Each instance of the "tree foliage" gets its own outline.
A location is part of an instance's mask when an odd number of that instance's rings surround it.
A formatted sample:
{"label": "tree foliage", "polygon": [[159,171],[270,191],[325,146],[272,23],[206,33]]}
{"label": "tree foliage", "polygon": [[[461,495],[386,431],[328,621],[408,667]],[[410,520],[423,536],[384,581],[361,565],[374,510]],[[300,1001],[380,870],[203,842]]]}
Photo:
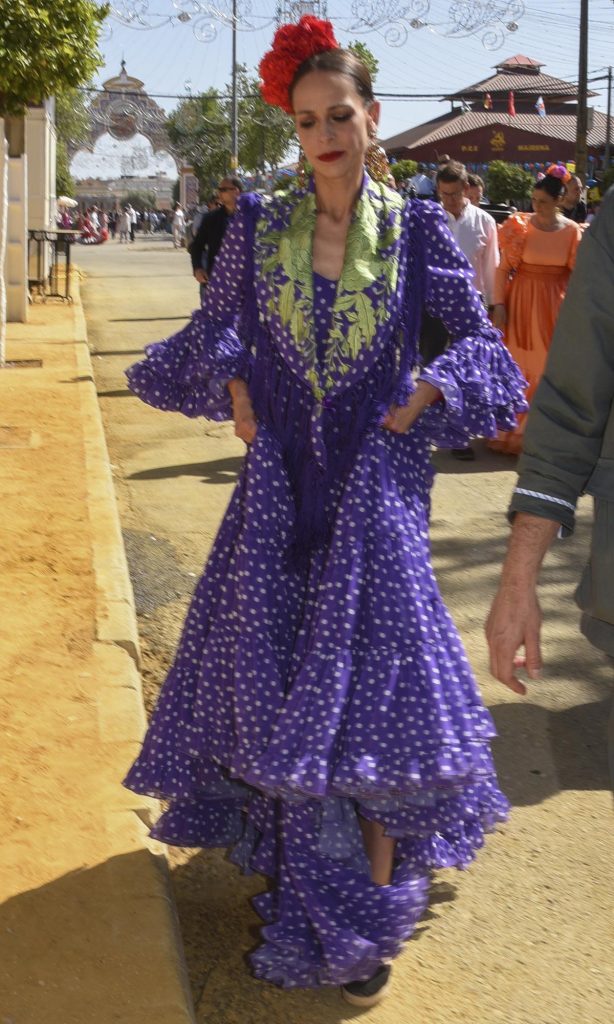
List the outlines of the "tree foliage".
{"label": "tree foliage", "polygon": [[349,44],[348,49],[354,53],[365,65],[369,71],[373,84],[379,72],[379,62],[370,49],[363,42],[355,41]]}
{"label": "tree foliage", "polygon": [[239,164],[247,171],[265,172],[267,165],[273,169],[277,168],[284,158],[295,137],[294,120],[279,108],[268,104],[261,98],[257,79],[249,77],[243,70],[239,77]]}
{"label": "tree foliage", "polygon": [[[216,181],[230,170],[231,146],[231,102],[229,89],[221,96],[211,89],[200,95],[183,100],[167,119],[167,130],[172,143],[185,162],[193,167],[204,191],[209,191]],[[266,104],[260,96],[256,79],[249,76],[242,67],[238,75],[238,126],[240,167],[247,172],[262,172],[267,167],[276,168],[284,158],[294,137],[294,125],[292,119],[278,108]]]}
{"label": "tree foliage", "polygon": [[230,150],[230,124],[223,105],[215,90],[211,89],[203,94],[180,101],[177,107],[170,115],[166,123],[168,135],[176,150],[185,162],[193,167],[202,187],[210,187],[211,183],[224,174],[229,164]]}
{"label": "tree foliage", "polygon": [[486,192],[490,201],[494,203],[518,202],[529,198],[533,189],[535,181],[532,175],[518,166],[504,161],[492,161],[489,165],[486,184]]}
{"label": "tree foliage", "polygon": [[121,199],[121,205],[124,206],[128,204],[139,211],[148,208],[155,208],[156,204],[156,193],[152,191],[140,190],[131,190],[126,193],[125,197]]}
{"label": "tree foliage", "polygon": [[96,70],[103,62],[96,45],[101,25],[108,12],[108,7],[91,0],[0,0],[0,114],[21,114],[28,104],[35,104],[68,88],[77,87],[90,80]]}
{"label": "tree foliage", "polygon": [[70,171],[70,161],[66,144],[58,138],[56,146],[56,194],[59,196],[70,196],[74,195],[76,187]]}
{"label": "tree foliage", "polygon": [[416,161],[409,159],[405,159],[392,164],[390,169],[397,183],[400,181],[404,181],[414,176],[417,172],[418,165]]}
{"label": "tree foliage", "polygon": [[56,94],[55,112],[56,134],[56,190],[58,195],[72,195],[75,190],[75,184],[70,172],[70,158],[72,153],[87,140],[89,129],[89,118],[86,95],[80,90],[72,88]]}
{"label": "tree foliage", "polygon": [[603,195],[614,183],[614,167],[610,167],[609,169],[604,172],[603,181],[601,187],[601,191]]}

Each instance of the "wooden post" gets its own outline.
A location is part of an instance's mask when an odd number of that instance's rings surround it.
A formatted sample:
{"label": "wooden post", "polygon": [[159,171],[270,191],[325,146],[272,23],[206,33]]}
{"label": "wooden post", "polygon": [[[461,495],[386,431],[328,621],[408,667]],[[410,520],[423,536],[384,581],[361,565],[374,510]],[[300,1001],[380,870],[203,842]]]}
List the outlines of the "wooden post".
{"label": "wooden post", "polygon": [[578,102],[575,159],[576,173],[584,185],[587,175],[587,144],[588,122],[587,96],[588,90],[588,0],[580,0],[580,28],[579,51],[578,90]]}
{"label": "wooden post", "polygon": [[607,113],[606,136],[604,162],[605,170],[609,169],[611,161],[611,111],[612,89],[612,66],[608,66],[608,83],[607,106]]}

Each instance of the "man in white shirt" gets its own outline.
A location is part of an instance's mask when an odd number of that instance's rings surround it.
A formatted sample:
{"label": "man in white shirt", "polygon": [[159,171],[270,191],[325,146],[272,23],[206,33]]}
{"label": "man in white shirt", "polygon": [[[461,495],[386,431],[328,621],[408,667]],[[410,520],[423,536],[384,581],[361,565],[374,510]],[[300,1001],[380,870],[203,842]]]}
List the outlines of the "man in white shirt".
{"label": "man in white shirt", "polygon": [[[475,274],[474,283],[487,307],[492,306],[494,299],[495,272],[499,262],[498,236],[496,223],[491,215],[470,201],[468,175],[464,165],[456,161],[452,161],[439,166],[436,177],[438,195],[447,217],[450,229],[459,247],[471,264]],[[473,460],[475,456],[472,446],[453,450],[453,455],[464,461]]]}
{"label": "man in white shirt", "polygon": [[136,210],[132,206],[129,202],[125,208],[128,213],[130,221],[130,240],[133,244],[135,240],[135,233],[138,219]]}
{"label": "man in white shirt", "polygon": [[464,165],[454,160],[439,169],[437,173],[437,187],[439,198],[446,213],[450,229],[459,247],[471,263],[475,273],[474,285],[482,296],[486,306],[493,305],[495,273],[499,262],[497,227],[493,217],[484,210],[470,202],[468,176]]}

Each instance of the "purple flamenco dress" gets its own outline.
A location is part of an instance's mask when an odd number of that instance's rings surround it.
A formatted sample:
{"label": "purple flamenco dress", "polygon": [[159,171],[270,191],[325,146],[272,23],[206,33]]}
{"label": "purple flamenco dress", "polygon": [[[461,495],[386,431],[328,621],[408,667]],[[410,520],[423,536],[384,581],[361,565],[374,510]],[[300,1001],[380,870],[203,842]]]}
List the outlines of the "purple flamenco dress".
{"label": "purple flamenco dress", "polygon": [[[472,435],[491,436],[514,425],[514,411],[524,409],[523,379],[489,322],[471,283],[472,271],[450,236],[443,214],[430,202],[408,201],[366,178],[347,239],[345,266],[338,284],[312,274],[311,245],[316,214],[313,188],[273,196],[244,195],[227,231],[203,306],[180,333],[147,349],[147,358],[128,370],[130,386],[143,400],[158,408],[220,420],[232,417],[226,381],[238,377],[247,380],[259,427],[190,607],[175,660],[161,693],[140,754],[125,780],[131,790],[171,801],[152,833],[166,843],[188,846],[233,846],[232,859],[245,870],[263,872],[276,884],[255,902],[265,923],[262,946],[251,956],[255,975],[284,987],[334,985],[367,978],[399,952],[427,905],[429,873],[433,868],[468,865],[489,829],[506,817],[507,803],[497,786],[489,745],[494,730],[430,566],[428,535],[431,443],[458,447]],[[453,344],[421,374],[444,395],[406,435],[391,434],[379,425],[391,401],[404,402],[414,385],[417,340],[423,306],[444,320]],[[393,880],[387,887],[371,883],[358,817],[379,821],[397,840]]]}

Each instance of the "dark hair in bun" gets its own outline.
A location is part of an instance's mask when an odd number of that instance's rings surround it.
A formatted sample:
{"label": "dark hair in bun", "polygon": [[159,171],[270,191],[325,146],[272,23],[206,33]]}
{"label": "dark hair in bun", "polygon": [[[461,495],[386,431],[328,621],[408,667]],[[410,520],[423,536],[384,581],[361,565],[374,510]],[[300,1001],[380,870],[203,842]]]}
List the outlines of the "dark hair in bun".
{"label": "dark hair in bun", "polygon": [[370,72],[365,65],[352,51],[336,48],[319,52],[306,59],[297,69],[290,86],[290,98],[299,81],[310,72],[315,70],[341,73],[352,79],[355,88],[359,95],[368,106],[375,100]]}
{"label": "dark hair in bun", "polygon": [[543,178],[535,183],[534,188],[535,191],[545,191],[552,199],[557,200],[565,193],[565,185],[562,179],[554,175],[546,174]]}

